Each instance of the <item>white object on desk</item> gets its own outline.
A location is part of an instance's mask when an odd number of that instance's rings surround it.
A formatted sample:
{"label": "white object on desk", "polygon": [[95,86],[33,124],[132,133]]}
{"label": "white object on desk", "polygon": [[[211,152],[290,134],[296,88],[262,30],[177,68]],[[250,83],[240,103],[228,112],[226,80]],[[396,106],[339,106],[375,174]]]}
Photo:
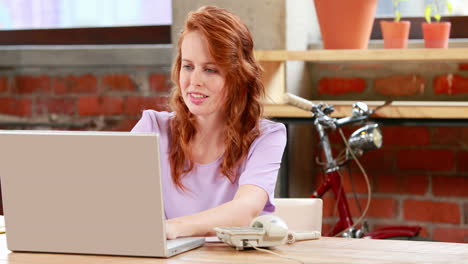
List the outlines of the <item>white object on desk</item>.
{"label": "white object on desk", "polygon": [[275,206],[276,208],[273,214],[278,216],[285,221],[288,226],[289,230],[296,231],[321,231],[322,225],[322,211],[323,203],[321,199],[317,198],[275,198]]}

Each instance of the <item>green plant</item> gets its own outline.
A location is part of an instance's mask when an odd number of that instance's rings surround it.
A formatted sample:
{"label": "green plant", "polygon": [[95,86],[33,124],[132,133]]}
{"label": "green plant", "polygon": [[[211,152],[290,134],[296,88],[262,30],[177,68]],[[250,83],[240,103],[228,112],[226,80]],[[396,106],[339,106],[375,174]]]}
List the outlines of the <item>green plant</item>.
{"label": "green plant", "polygon": [[399,22],[401,18],[400,5],[401,2],[406,1],[408,0],[393,0],[394,18],[395,16],[394,20],[395,22]]}
{"label": "green plant", "polygon": [[447,6],[447,10],[450,14],[452,11],[452,7],[451,3],[447,0],[444,1],[440,0],[432,0],[432,3],[426,5],[425,12],[425,18],[427,22],[427,23],[431,23],[431,16],[433,16],[437,22],[440,22],[441,18],[441,12],[443,9],[443,7],[441,7],[442,3],[445,3],[446,8]]}

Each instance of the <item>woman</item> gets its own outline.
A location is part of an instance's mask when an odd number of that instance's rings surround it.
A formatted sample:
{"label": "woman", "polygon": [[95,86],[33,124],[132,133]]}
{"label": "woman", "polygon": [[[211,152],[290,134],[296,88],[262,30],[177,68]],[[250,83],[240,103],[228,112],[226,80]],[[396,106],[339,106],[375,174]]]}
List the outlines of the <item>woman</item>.
{"label": "woman", "polygon": [[172,113],[147,110],[131,132],[156,132],[160,134],[160,144],[162,181],[166,220],[166,231],[168,240],[183,236],[210,236],[215,234],[212,228],[220,226],[247,226],[252,219],[260,214],[274,212],[273,198],[277,175],[286,142],[286,131],[284,125],[261,119],[262,107],[260,101],[265,92],[261,79],[261,68],[254,58],[252,38],[248,29],[236,16],[224,9],[208,6],[189,14],[178,42],[178,52],[172,70],[172,79],[175,85],[170,102]]}

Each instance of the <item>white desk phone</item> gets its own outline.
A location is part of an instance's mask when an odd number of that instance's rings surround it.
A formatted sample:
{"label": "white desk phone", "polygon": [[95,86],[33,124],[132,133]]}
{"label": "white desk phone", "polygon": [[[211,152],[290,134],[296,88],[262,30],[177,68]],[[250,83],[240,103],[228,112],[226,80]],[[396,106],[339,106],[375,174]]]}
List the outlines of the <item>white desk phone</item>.
{"label": "white desk phone", "polygon": [[289,231],[285,222],[279,217],[272,215],[262,215],[253,219],[249,227],[220,227],[214,228],[218,237],[221,241],[234,247],[238,250],[243,250],[244,248],[267,247],[272,247],[288,243],[294,243],[295,241],[317,239],[321,237],[320,231],[295,232]]}

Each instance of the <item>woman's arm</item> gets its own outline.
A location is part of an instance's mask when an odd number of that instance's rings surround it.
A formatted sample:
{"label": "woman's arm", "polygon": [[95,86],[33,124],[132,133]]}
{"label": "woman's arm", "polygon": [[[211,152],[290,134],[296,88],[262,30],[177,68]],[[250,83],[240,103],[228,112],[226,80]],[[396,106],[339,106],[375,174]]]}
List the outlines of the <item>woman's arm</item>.
{"label": "woman's arm", "polygon": [[232,201],[225,203],[213,208],[192,215],[171,219],[167,221],[166,230],[167,238],[172,239],[182,236],[210,236],[215,235],[213,227],[230,226],[248,226],[253,219],[261,213],[264,208],[268,211],[274,210],[272,203],[276,181],[286,143],[286,130],[283,124],[264,121],[261,136],[253,142],[250,148],[251,151],[247,157],[246,164],[238,180],[239,187]]}
{"label": "woman's arm", "polygon": [[192,215],[175,218],[166,221],[166,233],[168,239],[174,239],[178,237],[193,236],[215,236],[213,228],[223,226],[248,226],[253,218],[259,215],[268,200],[268,196],[265,190],[257,186],[249,184],[245,184],[240,186],[232,201],[228,202],[216,207]]}

